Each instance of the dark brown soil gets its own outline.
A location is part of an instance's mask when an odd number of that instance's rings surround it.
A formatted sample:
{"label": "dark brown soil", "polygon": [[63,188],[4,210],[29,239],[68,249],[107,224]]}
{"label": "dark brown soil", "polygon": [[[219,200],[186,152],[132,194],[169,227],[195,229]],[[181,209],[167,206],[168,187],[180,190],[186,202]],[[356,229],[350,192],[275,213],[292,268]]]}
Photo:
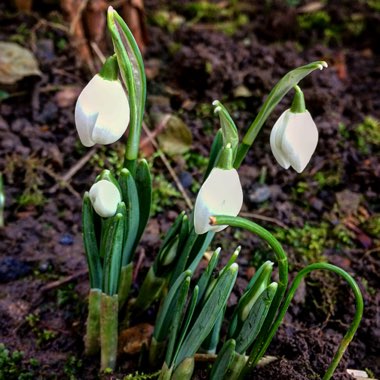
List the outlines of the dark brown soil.
{"label": "dark brown soil", "polygon": [[[281,76],[294,67],[324,58],[329,64],[329,69],[313,74],[302,83],[307,105],[319,128],[320,140],[312,161],[302,175],[281,169],[275,162],[269,147],[269,128],[264,128],[240,171],[246,197],[243,212],[270,218],[259,222],[273,232],[282,224],[293,230],[325,223],[328,231],[337,230],[333,244],[330,239],[306,237],[322,247],[318,255],[350,272],[361,285],[365,301],[365,312],[361,326],[333,379],[349,379],[345,368],[368,369],[376,376],[380,376],[379,276],[380,228],[380,128],[378,124],[378,141],[365,139],[367,131],[359,134],[358,127],[367,116],[380,120],[380,103],[379,14],[366,2],[330,1],[323,10],[330,18],[327,24],[316,23],[310,30],[298,24],[299,7],[313,2],[302,2],[297,9],[282,2],[240,2],[240,13],[247,15],[249,22],[239,27],[232,38],[218,28],[222,18],[208,14],[192,25],[188,22],[171,33],[166,26],[158,26],[154,16],[157,10],[166,10],[194,21],[196,17],[188,1],[175,2],[146,0],[149,42],[145,56],[146,67],[150,68],[148,78],[147,124],[151,124],[156,112],[178,114],[191,129],[194,139],[192,152],[206,156],[218,123],[209,106],[214,99],[222,100],[230,110],[241,132],[249,125],[266,95]],[[76,66],[75,54],[69,45],[67,32],[56,25],[63,22],[58,10],[36,6],[32,14],[16,14],[9,5],[0,4],[0,40],[15,40],[35,52],[43,77],[27,77],[15,85],[0,88],[11,96],[0,102],[0,172],[4,173],[6,199],[4,228],[0,229],[0,340],[10,351],[19,350],[25,352],[19,372],[40,379],[98,379],[98,361],[83,357],[83,339],[88,282],[81,238],[81,196],[90,186],[99,170],[96,165],[112,166],[112,159],[104,162],[105,150],[99,148],[95,157],[68,180],[61,180],[87,152],[78,142],[73,120],[73,110],[77,93],[91,77]],[[254,379],[317,379],[322,376],[354,314],[353,299],[348,288],[332,276],[315,272],[298,293],[267,353],[280,359],[273,364],[255,371]],[[175,200],[170,213],[160,212],[152,217],[137,256],[146,252],[136,284],[140,283],[158,248],[159,238],[185,204]],[[231,300],[232,305],[241,293],[254,267],[267,258],[267,249],[256,237],[239,234],[243,247],[240,259],[241,275]],[[283,242],[288,250],[292,279],[297,270],[316,259],[312,244],[302,251],[285,235]],[[199,170],[180,159],[170,161],[194,200],[190,185],[202,177]],[[233,231],[228,230],[214,241],[229,253],[239,243]],[[123,357],[117,372],[118,379],[137,368],[137,358]],[[287,96],[266,124],[271,125],[292,100]],[[171,178],[159,160],[155,160],[156,174],[161,173],[171,182]],[[243,86],[246,94],[242,97],[235,91]],[[360,32],[351,26],[358,22],[362,20]],[[205,370],[200,370],[197,376],[205,379]],[[29,361],[31,357],[40,363],[34,366]],[[115,150],[123,152],[121,142]]]}

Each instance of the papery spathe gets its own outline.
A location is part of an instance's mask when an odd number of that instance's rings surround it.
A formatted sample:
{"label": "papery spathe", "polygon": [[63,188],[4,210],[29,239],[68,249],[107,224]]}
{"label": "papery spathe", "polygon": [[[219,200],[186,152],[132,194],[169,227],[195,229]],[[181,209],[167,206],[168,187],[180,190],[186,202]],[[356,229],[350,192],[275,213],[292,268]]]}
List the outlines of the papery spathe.
{"label": "papery spathe", "polygon": [[93,207],[96,213],[100,216],[105,218],[114,216],[117,210],[118,203],[121,202],[121,196],[119,190],[112,182],[105,180],[101,180],[93,184],[89,192],[89,196]]}
{"label": "papery spathe", "polygon": [[210,217],[214,215],[220,215],[237,216],[242,206],[243,200],[243,194],[238,172],[234,169],[229,169],[213,168],[208,177],[202,186],[199,192],[195,203],[194,212],[194,225],[196,234],[203,234],[209,231],[217,232],[226,228],[226,225],[222,225],[214,226],[210,225]]}
{"label": "papery spathe", "polygon": [[125,132],[128,126],[130,118],[130,111],[128,99],[120,81],[118,79],[114,80],[105,79],[98,74],[96,74],[83,90],[78,98],[75,109],[75,124],[81,141],[84,146],[90,147],[98,143],[104,145],[116,142]]}
{"label": "papery spathe", "polygon": [[275,124],[271,132],[270,141],[272,152],[277,161],[283,168],[287,169],[291,166],[300,174],[309,162],[316,148],[318,141],[318,130],[310,114],[307,110],[301,113],[293,113],[288,108],[280,117]]}

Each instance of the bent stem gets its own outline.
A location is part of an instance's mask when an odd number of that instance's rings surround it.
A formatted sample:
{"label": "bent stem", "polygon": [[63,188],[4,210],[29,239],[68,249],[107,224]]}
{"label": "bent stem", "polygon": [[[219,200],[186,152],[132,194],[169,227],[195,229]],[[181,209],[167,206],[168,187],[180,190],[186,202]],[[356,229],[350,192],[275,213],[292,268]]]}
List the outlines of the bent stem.
{"label": "bent stem", "polygon": [[267,230],[255,223],[246,219],[240,217],[222,216],[214,216],[210,218],[211,225],[228,225],[232,227],[242,228],[251,232],[257,235],[268,243],[273,250],[275,254],[279,269],[279,276],[278,287],[268,312],[267,316],[255,341],[250,355],[246,367],[251,368],[255,364],[253,364],[258,352],[261,352],[261,346],[266,343],[267,333],[276,317],[279,308],[283,299],[288,283],[288,262],[286,254],[278,240]]}
{"label": "bent stem", "polygon": [[323,61],[318,61],[302,66],[291,71],[284,76],[275,86],[271,91],[256,117],[249,128],[242,140],[242,144],[239,146],[235,160],[234,166],[237,170],[241,164],[262,127],[273,110],[288,92],[304,78],[312,72],[319,68],[321,70],[325,67],[327,67],[327,63]]}
{"label": "bent stem", "polygon": [[267,337],[267,339],[260,352],[253,363],[247,363],[245,374],[249,371],[257,364],[261,357],[265,352],[278,328],[300,283],[304,277],[314,270],[326,270],[334,272],[346,280],[353,292],[355,297],[356,309],[354,318],[347,332],[343,338],[322,380],[329,380],[337,367],[344,353],[356,332],[360,323],[363,313],[364,306],[361,292],[357,283],[347,272],[340,268],[331,264],[325,263],[316,263],[308,266],[299,272],[293,281],[283,305]]}

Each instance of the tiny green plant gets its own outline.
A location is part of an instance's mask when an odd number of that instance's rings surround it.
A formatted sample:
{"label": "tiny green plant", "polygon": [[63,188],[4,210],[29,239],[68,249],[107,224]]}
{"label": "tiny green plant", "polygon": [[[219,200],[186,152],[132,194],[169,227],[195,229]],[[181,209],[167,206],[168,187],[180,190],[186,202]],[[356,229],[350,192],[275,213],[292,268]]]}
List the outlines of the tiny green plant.
{"label": "tiny green plant", "polygon": [[[219,117],[220,128],[215,135],[203,180],[198,192],[193,210],[181,212],[168,230],[135,298],[129,299],[134,267],[134,254],[147,224],[152,208],[152,180],[148,163],[139,159],[139,144],[145,107],[146,81],[142,57],[130,30],[121,17],[110,7],[108,11],[108,25],[115,53],[106,60],[102,69],[89,83],[79,96],[75,110],[75,121],[81,143],[89,147],[95,144],[107,145],[116,142],[129,127],[124,159],[121,170],[102,170],[83,199],[83,240],[89,268],[90,286],[85,341],[85,353],[90,356],[100,352],[100,370],[109,373],[116,368],[117,361],[119,329],[139,318],[159,300],[159,305],[150,345],[144,352],[152,372],[160,368],[158,375],[160,380],[191,379],[198,354],[213,355],[216,359],[209,374],[210,379],[244,379],[261,360],[281,322],[300,282],[306,275],[315,270],[333,271],[347,281],[355,296],[356,312],[353,321],[339,346],[323,379],[330,379],[359,324],[363,313],[363,299],[354,278],[341,269],[325,262],[311,264],[300,271],[289,286],[288,279],[288,258],[280,242],[268,231],[256,223],[238,216],[243,203],[243,193],[238,170],[240,166],[270,114],[287,93],[293,89],[295,93],[291,107],[282,114],[271,130],[270,145],[276,161],[285,169],[292,168],[299,173],[305,170],[316,148],[318,141],[318,129],[306,108],[305,101],[299,82],[313,71],[327,67],[326,62],[318,61],[292,70],[281,79],[271,91],[255,119],[241,139],[237,127],[225,106],[218,100],[213,102],[214,112]],[[245,230],[259,237],[269,246],[274,261],[263,261],[250,281],[232,313],[226,337],[221,333],[228,300],[238,275],[238,258],[240,247],[236,248],[224,266],[220,267],[222,253],[219,247],[212,254],[205,269],[196,280],[194,274],[214,236],[228,227]],[[272,271],[274,264],[278,269],[278,279],[273,282]],[[153,205],[155,211],[161,206]]]}

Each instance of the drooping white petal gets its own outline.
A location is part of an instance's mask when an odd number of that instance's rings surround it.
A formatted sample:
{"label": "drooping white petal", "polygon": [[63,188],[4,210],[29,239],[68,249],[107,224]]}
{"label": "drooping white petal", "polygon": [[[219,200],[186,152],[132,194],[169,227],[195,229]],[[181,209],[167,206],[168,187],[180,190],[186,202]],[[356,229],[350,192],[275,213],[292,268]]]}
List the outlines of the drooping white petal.
{"label": "drooping white petal", "polygon": [[121,197],[120,193],[118,189],[112,182],[105,180],[101,180],[93,184],[89,192],[90,199],[93,207],[96,213],[100,216],[105,218],[109,217],[114,216],[117,210],[118,203],[121,201]]}
{"label": "drooping white petal", "polygon": [[194,225],[196,234],[203,234],[209,231],[219,232],[228,226],[225,225],[221,226],[211,226],[209,218],[214,215],[222,215],[237,216],[242,206],[243,200],[243,194],[238,172],[234,169],[227,170],[218,168],[214,168],[202,186],[197,197],[194,208]]}
{"label": "drooping white petal", "polygon": [[75,121],[79,137],[83,145],[90,147],[97,143],[105,145],[110,144],[118,140],[124,133],[128,126],[130,115],[129,102],[120,81],[116,80],[111,81],[104,79],[98,75],[95,75],[83,90],[78,98],[75,110]]}
{"label": "drooping white petal", "polygon": [[318,130],[309,112],[307,110],[302,113],[295,113],[289,112],[289,117],[283,132],[281,145],[282,151],[289,161],[292,167],[299,173],[301,173],[309,162],[316,148],[318,141]]}
{"label": "drooping white petal", "polygon": [[289,110],[285,110],[276,122],[274,126],[271,131],[270,138],[270,144],[272,152],[279,165],[286,169],[290,168],[290,163],[289,161],[282,151],[281,145],[284,128],[286,127],[289,114]]}

